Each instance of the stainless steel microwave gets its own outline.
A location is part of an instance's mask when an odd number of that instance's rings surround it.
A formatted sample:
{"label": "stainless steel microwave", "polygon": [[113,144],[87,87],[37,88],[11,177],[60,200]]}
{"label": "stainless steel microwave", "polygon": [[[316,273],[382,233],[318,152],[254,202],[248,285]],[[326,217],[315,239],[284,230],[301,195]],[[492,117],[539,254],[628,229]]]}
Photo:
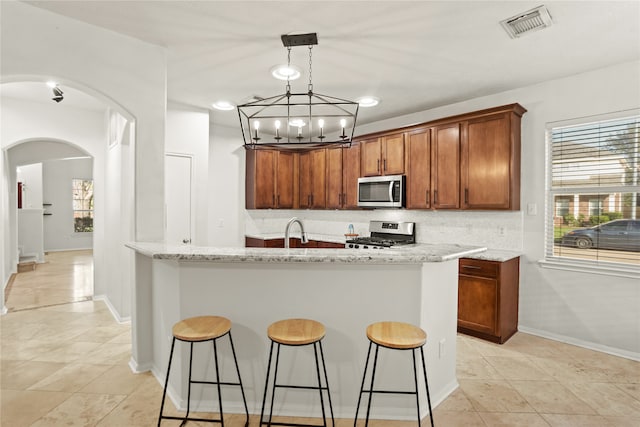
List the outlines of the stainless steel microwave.
{"label": "stainless steel microwave", "polygon": [[358,179],[358,206],[362,207],[377,208],[400,208],[405,206],[405,175],[392,175],[388,176],[362,177]]}

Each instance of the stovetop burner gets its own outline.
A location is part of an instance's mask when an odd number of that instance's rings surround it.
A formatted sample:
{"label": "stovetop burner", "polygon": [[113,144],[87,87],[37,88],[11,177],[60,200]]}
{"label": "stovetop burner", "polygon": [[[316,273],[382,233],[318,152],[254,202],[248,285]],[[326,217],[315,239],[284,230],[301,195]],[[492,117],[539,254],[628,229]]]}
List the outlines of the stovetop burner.
{"label": "stovetop burner", "polygon": [[360,237],[346,241],[345,247],[355,249],[378,249],[389,248],[397,246],[406,245],[415,243],[415,223],[396,222],[370,221],[370,227],[371,237]]}

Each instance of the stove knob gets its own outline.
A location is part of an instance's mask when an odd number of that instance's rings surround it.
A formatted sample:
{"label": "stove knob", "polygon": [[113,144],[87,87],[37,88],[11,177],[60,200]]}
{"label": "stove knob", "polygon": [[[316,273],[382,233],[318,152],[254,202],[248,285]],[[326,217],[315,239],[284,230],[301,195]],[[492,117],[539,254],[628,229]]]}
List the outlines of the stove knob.
{"label": "stove knob", "polygon": [[348,248],[349,247],[350,248],[354,248],[355,247],[354,244],[349,244]]}
{"label": "stove knob", "polygon": [[369,247],[365,245],[364,244],[363,249],[369,249]]}

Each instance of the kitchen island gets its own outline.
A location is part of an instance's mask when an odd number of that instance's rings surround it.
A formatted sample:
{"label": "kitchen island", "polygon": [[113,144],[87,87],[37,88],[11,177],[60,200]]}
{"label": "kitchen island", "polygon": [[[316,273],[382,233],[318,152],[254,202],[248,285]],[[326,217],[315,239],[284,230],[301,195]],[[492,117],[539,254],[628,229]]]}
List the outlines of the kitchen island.
{"label": "kitchen island", "polygon": [[[221,315],[229,318],[233,324],[232,332],[250,412],[260,414],[269,345],[266,330],[270,323],[281,319],[298,317],[314,319],[323,323],[327,331],[323,343],[335,416],[341,418],[353,418],[368,346],[365,330],[369,323],[387,320],[408,322],[419,326],[427,332],[426,356],[432,402],[434,407],[456,389],[456,341],[458,258],[483,252],[485,248],[457,245],[417,245],[410,248],[382,250],[229,248],[174,246],[155,243],[132,243],[126,245],[135,251],[136,282],[132,309],[132,369],[139,371],[151,370],[160,382],[164,382],[172,335],[171,328],[179,320],[196,315]],[[383,352],[381,356],[376,384],[387,389],[413,389],[410,352]],[[313,352],[309,346],[290,351],[282,350],[280,376],[290,383],[314,384]],[[375,395],[371,416],[380,419],[410,419],[415,416],[415,400],[409,396]],[[318,394],[308,391],[286,392],[286,405],[274,407],[274,414],[316,417],[320,415]],[[188,345],[181,345],[176,351],[168,394],[179,408],[186,408],[186,382],[188,362]],[[214,378],[210,362],[211,345],[196,345],[194,359],[194,378]],[[196,410],[209,411],[217,409],[217,398],[212,389],[195,386],[192,392],[192,407]],[[235,381],[230,350],[225,338],[219,346],[223,381]],[[222,390],[225,412],[243,412],[240,393],[233,387]]]}

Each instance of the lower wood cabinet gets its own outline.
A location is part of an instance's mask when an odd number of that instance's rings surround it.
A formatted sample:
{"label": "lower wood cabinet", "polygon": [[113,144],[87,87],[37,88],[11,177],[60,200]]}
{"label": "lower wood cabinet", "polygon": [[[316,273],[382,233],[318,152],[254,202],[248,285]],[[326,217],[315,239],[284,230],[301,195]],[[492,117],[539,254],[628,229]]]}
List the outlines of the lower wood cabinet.
{"label": "lower wood cabinet", "polygon": [[517,331],[518,319],[519,275],[519,256],[504,262],[463,258],[459,260],[458,318],[458,332],[478,337],[501,344],[505,342]]}
{"label": "lower wood cabinet", "polygon": [[[300,238],[290,238],[290,248],[335,248],[344,249],[344,243],[329,242],[314,240],[309,240],[307,244],[302,244]],[[264,239],[256,238],[245,236],[245,247],[254,247],[277,248],[284,248],[284,238]]]}

